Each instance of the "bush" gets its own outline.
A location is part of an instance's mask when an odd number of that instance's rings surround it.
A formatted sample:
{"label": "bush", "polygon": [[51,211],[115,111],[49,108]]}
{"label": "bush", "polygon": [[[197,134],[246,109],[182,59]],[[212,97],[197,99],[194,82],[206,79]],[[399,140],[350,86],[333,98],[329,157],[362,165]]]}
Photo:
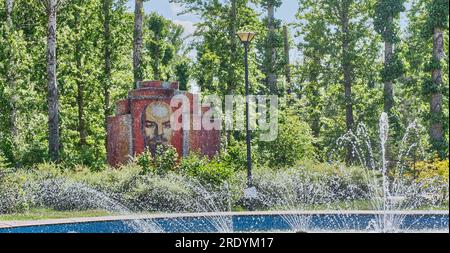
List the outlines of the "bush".
{"label": "bush", "polygon": [[192,204],[190,200],[192,199],[192,192],[188,189],[186,183],[181,176],[170,173],[162,177],[155,174],[151,174],[141,177],[131,192],[127,193],[125,197],[130,204],[136,209],[140,211],[176,212],[183,212],[192,211]]}
{"label": "bush", "polygon": [[[320,205],[326,207],[331,206],[331,204],[336,203],[363,199],[368,196],[369,186],[369,182],[366,176],[367,171],[362,168],[323,164],[319,164],[307,161],[297,166],[289,168],[279,168],[275,169],[267,167],[261,167],[254,170],[254,184],[258,192],[258,203],[255,203],[258,209],[286,209],[303,210],[311,208],[315,208]],[[244,188],[246,179],[244,172],[240,177],[241,183],[234,182],[232,187]],[[241,189],[240,196],[234,198],[240,199],[243,198]],[[233,189],[233,193],[239,192],[239,189]]]}
{"label": "bush", "polygon": [[178,159],[179,159],[178,154],[175,148],[171,146],[167,147],[159,146],[157,149],[157,154],[153,160],[154,160],[153,164],[156,172],[159,175],[163,175],[167,173],[169,171],[173,171],[177,169]]}
{"label": "bush", "polygon": [[213,160],[208,160],[208,158],[199,156],[200,155],[192,154],[186,158],[182,159],[180,166],[180,170],[185,174],[190,177],[196,178],[205,184],[211,184],[217,186],[219,186],[226,182],[230,180],[234,173],[235,169],[226,162],[217,158]]}
{"label": "bush", "polygon": [[136,158],[137,163],[142,169],[142,174],[147,174],[153,171],[159,175],[163,175],[170,171],[176,170],[179,158],[176,149],[171,146],[167,147],[159,146],[156,151],[157,155],[154,157],[149,150],[147,150]]}
{"label": "bush", "polygon": [[[246,142],[236,140],[231,136],[230,140],[226,148],[220,155],[220,159],[225,163],[231,167],[236,171],[246,169],[247,167],[247,149]],[[252,160],[255,165],[258,164],[259,159],[255,145],[253,145],[252,152]]]}
{"label": "bush", "polygon": [[5,169],[9,168],[10,164],[8,163],[6,158],[0,150],[0,175],[2,172],[2,170],[7,170]]}
{"label": "bush", "polygon": [[14,213],[23,212],[29,209],[30,205],[30,202],[25,190],[24,191],[24,186],[27,180],[26,175],[19,173],[14,174],[10,174],[6,176],[0,178],[0,214],[10,213]]}
{"label": "bush", "polygon": [[435,160],[429,161],[422,161],[417,163],[414,170],[409,175],[422,185],[427,190],[432,192],[432,195],[436,195],[438,199],[437,202],[448,202],[449,196],[449,160],[441,160],[437,158]]}
{"label": "bush", "polygon": [[271,167],[279,167],[292,166],[299,161],[313,158],[314,152],[314,148],[313,144],[314,140],[309,125],[301,121],[299,117],[288,113],[281,115],[280,120],[278,136],[276,140],[271,142],[259,142],[259,146],[261,155],[266,163]]}

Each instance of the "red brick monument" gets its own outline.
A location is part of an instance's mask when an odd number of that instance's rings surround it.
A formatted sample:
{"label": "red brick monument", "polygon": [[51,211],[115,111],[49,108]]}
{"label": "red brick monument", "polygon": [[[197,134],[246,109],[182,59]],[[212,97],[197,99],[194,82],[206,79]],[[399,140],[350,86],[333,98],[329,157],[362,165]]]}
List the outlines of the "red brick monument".
{"label": "red brick monument", "polygon": [[[128,99],[117,101],[115,116],[108,118],[108,162],[110,166],[116,167],[122,164],[126,164],[132,157],[142,153],[147,149],[154,153],[157,146],[170,144],[176,149],[180,157],[187,156],[190,152],[194,152],[211,157],[217,154],[220,148],[220,130],[205,130],[192,127],[195,118],[201,118],[201,114],[210,108],[204,107],[197,110],[195,106],[198,96],[184,91],[179,91],[178,82],[170,83],[159,81],[144,81],[138,83],[138,88],[129,92]],[[177,130],[171,125],[171,117],[174,112],[181,108],[181,104],[176,107],[171,107],[171,101],[173,97],[178,95],[184,95],[189,101],[189,111],[183,111],[183,114],[177,119],[181,124],[186,115],[190,117],[189,129],[182,128]]]}

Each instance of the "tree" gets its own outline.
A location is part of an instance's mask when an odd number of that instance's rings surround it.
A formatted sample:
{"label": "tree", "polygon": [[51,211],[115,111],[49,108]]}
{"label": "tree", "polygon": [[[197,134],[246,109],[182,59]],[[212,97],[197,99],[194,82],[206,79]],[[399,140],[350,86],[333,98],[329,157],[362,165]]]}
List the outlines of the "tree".
{"label": "tree", "polygon": [[[202,20],[197,25],[197,30],[194,35],[195,41],[193,45],[197,51],[197,60],[193,76],[204,93],[214,93],[218,95],[235,94],[242,94],[244,85],[241,85],[244,79],[243,74],[243,47],[239,45],[235,32],[239,30],[251,30],[263,35],[263,28],[256,12],[247,6],[249,0],[240,0],[224,2],[220,1],[194,0],[170,0],[172,2],[181,4],[184,8],[182,13],[189,12],[200,16]],[[252,92],[260,92],[263,87],[258,80],[264,79],[257,67],[255,60],[255,51],[251,49],[250,62],[250,79]],[[251,44],[254,45],[260,41],[262,36],[257,36],[257,39]]]}
{"label": "tree", "polygon": [[424,33],[433,37],[433,53],[432,58],[426,69],[431,72],[431,78],[425,84],[425,90],[430,99],[430,136],[433,149],[439,154],[441,158],[448,156],[448,145],[445,140],[444,136],[443,107],[442,103],[443,99],[442,91],[443,87],[442,61],[444,57],[444,30],[448,29],[449,1],[447,0],[431,0],[427,5],[427,11],[428,15],[424,29]]}
{"label": "tree", "polygon": [[[110,99],[111,79],[112,75],[111,74],[111,53],[112,43],[110,23],[111,23],[111,16],[112,0],[102,0],[103,29],[103,38],[104,42],[103,46],[104,54],[104,64],[103,85],[104,107],[103,105],[104,111],[104,118],[105,132],[107,132],[108,122],[108,117],[110,114]],[[107,140],[107,136],[105,139],[105,147],[109,146],[108,145]]]}
{"label": "tree", "polygon": [[144,15],[143,4],[144,0],[135,0],[135,9],[134,24],[133,47],[133,65],[134,81],[134,85],[136,85],[138,81],[142,81],[143,79],[142,59],[143,39],[143,23]]}
{"label": "tree", "polygon": [[51,160],[57,162],[60,160],[60,145],[59,122],[59,105],[58,90],[56,69],[57,67],[56,50],[57,36],[56,38],[57,28],[57,11],[58,9],[64,1],[52,0],[41,0],[45,7],[47,14],[48,21],[47,26],[47,68],[48,90],[48,135],[49,155]]}
{"label": "tree", "polygon": [[[376,61],[378,54],[378,40],[374,35],[370,20],[370,14],[371,0],[304,0],[300,2],[298,16],[299,21],[297,26],[301,29],[297,36],[304,41],[300,46],[304,54],[304,66],[300,66],[301,75],[300,84],[303,89],[302,98],[314,108],[308,108],[307,116],[311,119],[310,123],[315,135],[321,134],[321,142],[317,144],[325,149],[321,152],[330,152],[336,140],[345,132],[355,131],[355,122],[359,121],[369,123],[379,116],[377,109],[377,91],[367,89],[369,83],[373,81],[374,72],[377,66]],[[350,163],[353,159],[352,148],[348,145],[346,153],[346,160]],[[324,96],[318,99],[317,96]]]}
{"label": "tree", "polygon": [[403,74],[403,66],[401,61],[398,56],[394,51],[394,46],[399,40],[397,33],[397,27],[395,21],[399,19],[400,13],[405,10],[403,5],[405,1],[403,0],[378,0],[375,7],[375,11],[374,26],[376,30],[383,38],[385,44],[384,61],[384,68],[382,72],[382,78],[384,82],[384,111],[390,115],[392,107],[394,106],[394,101],[393,82]]}
{"label": "tree", "polygon": [[145,42],[146,48],[149,53],[151,59],[150,64],[153,74],[153,78],[156,80],[168,80],[170,76],[167,72],[165,78],[163,78],[163,72],[171,63],[175,58],[175,56],[181,44],[181,36],[184,30],[181,26],[173,24],[172,22],[155,13],[151,13],[147,19],[146,24],[151,34],[150,35],[148,41]]}
{"label": "tree", "polygon": [[[393,115],[392,111],[394,104],[394,89],[393,84],[395,80],[403,75],[403,65],[396,52],[394,52],[394,45],[399,42],[399,38],[397,34],[397,27],[396,22],[399,18],[401,12],[405,10],[404,5],[404,0],[378,0],[375,6],[374,28],[382,36],[384,43],[384,68],[381,74],[384,85],[384,110],[391,118],[391,124],[397,126],[397,121],[395,115]],[[391,145],[387,143],[386,150],[386,155],[389,162],[392,158],[392,154]],[[389,165],[393,165],[390,162]]]}
{"label": "tree", "polygon": [[180,62],[175,66],[175,72],[177,79],[177,80],[179,83],[179,89],[182,90],[186,91],[189,89],[188,84],[190,77],[189,69],[192,67],[189,62],[188,60],[184,60]]}
{"label": "tree", "polygon": [[275,9],[281,6],[282,1],[278,0],[261,0],[261,6],[267,10],[267,17],[265,21],[267,28],[267,35],[265,39],[263,52],[264,56],[263,66],[262,67],[263,71],[266,75],[266,80],[268,88],[271,94],[278,94],[279,92],[277,84],[277,73],[280,69],[280,65],[282,65],[280,57],[280,49],[283,48],[283,41],[282,36],[280,30],[280,21],[274,18]]}
{"label": "tree", "polygon": [[[18,132],[17,127],[17,102],[18,98],[17,93],[13,92],[10,99],[11,111],[10,122],[11,136],[13,144],[16,144]],[[11,90],[14,91],[16,88],[16,81],[17,77],[13,66],[15,61],[14,57],[13,52],[10,52],[9,57],[9,61],[6,72],[6,79]],[[5,0],[6,22],[7,30],[5,36],[14,36],[13,30],[14,30],[12,18],[13,7],[14,5],[14,0]]]}
{"label": "tree", "polygon": [[289,38],[289,33],[287,25],[283,26],[284,49],[285,69],[285,73],[286,81],[288,86],[287,91],[288,94],[291,94],[292,90],[291,89],[291,79],[290,60],[290,50],[291,48]]}

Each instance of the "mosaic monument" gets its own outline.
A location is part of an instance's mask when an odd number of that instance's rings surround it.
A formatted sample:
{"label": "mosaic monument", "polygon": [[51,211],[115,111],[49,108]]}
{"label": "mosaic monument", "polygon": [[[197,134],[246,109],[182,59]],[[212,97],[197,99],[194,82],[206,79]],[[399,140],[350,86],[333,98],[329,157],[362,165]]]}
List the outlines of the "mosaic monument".
{"label": "mosaic monument", "polygon": [[[210,109],[206,107],[197,110],[193,109],[199,96],[185,91],[179,91],[179,86],[177,82],[171,83],[159,81],[144,81],[138,83],[138,88],[130,91],[127,99],[118,101],[116,104],[115,116],[109,117],[108,122],[108,162],[110,166],[116,167],[122,164],[126,164],[132,157],[141,154],[147,149],[154,155],[157,147],[160,145],[171,145],[176,149],[180,157],[186,156],[192,152],[211,157],[217,154],[220,148],[220,130],[193,130],[196,128],[190,127],[187,129],[182,128],[177,131],[171,124],[171,114],[181,107],[171,107],[170,104],[173,97],[177,95],[185,95],[189,100],[190,110],[182,113],[188,113],[190,118],[199,117],[201,113]],[[182,115],[177,119],[181,124],[187,115]],[[190,125],[192,126],[192,120],[190,120]]]}

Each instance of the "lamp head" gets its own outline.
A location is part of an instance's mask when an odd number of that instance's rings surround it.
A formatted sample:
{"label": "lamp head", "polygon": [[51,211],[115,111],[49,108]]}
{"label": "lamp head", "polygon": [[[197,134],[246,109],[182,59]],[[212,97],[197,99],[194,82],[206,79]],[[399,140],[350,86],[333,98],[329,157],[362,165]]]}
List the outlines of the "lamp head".
{"label": "lamp head", "polygon": [[236,34],[243,43],[249,43],[255,38],[256,34],[253,32],[249,32],[239,31],[241,32],[237,32]]}

